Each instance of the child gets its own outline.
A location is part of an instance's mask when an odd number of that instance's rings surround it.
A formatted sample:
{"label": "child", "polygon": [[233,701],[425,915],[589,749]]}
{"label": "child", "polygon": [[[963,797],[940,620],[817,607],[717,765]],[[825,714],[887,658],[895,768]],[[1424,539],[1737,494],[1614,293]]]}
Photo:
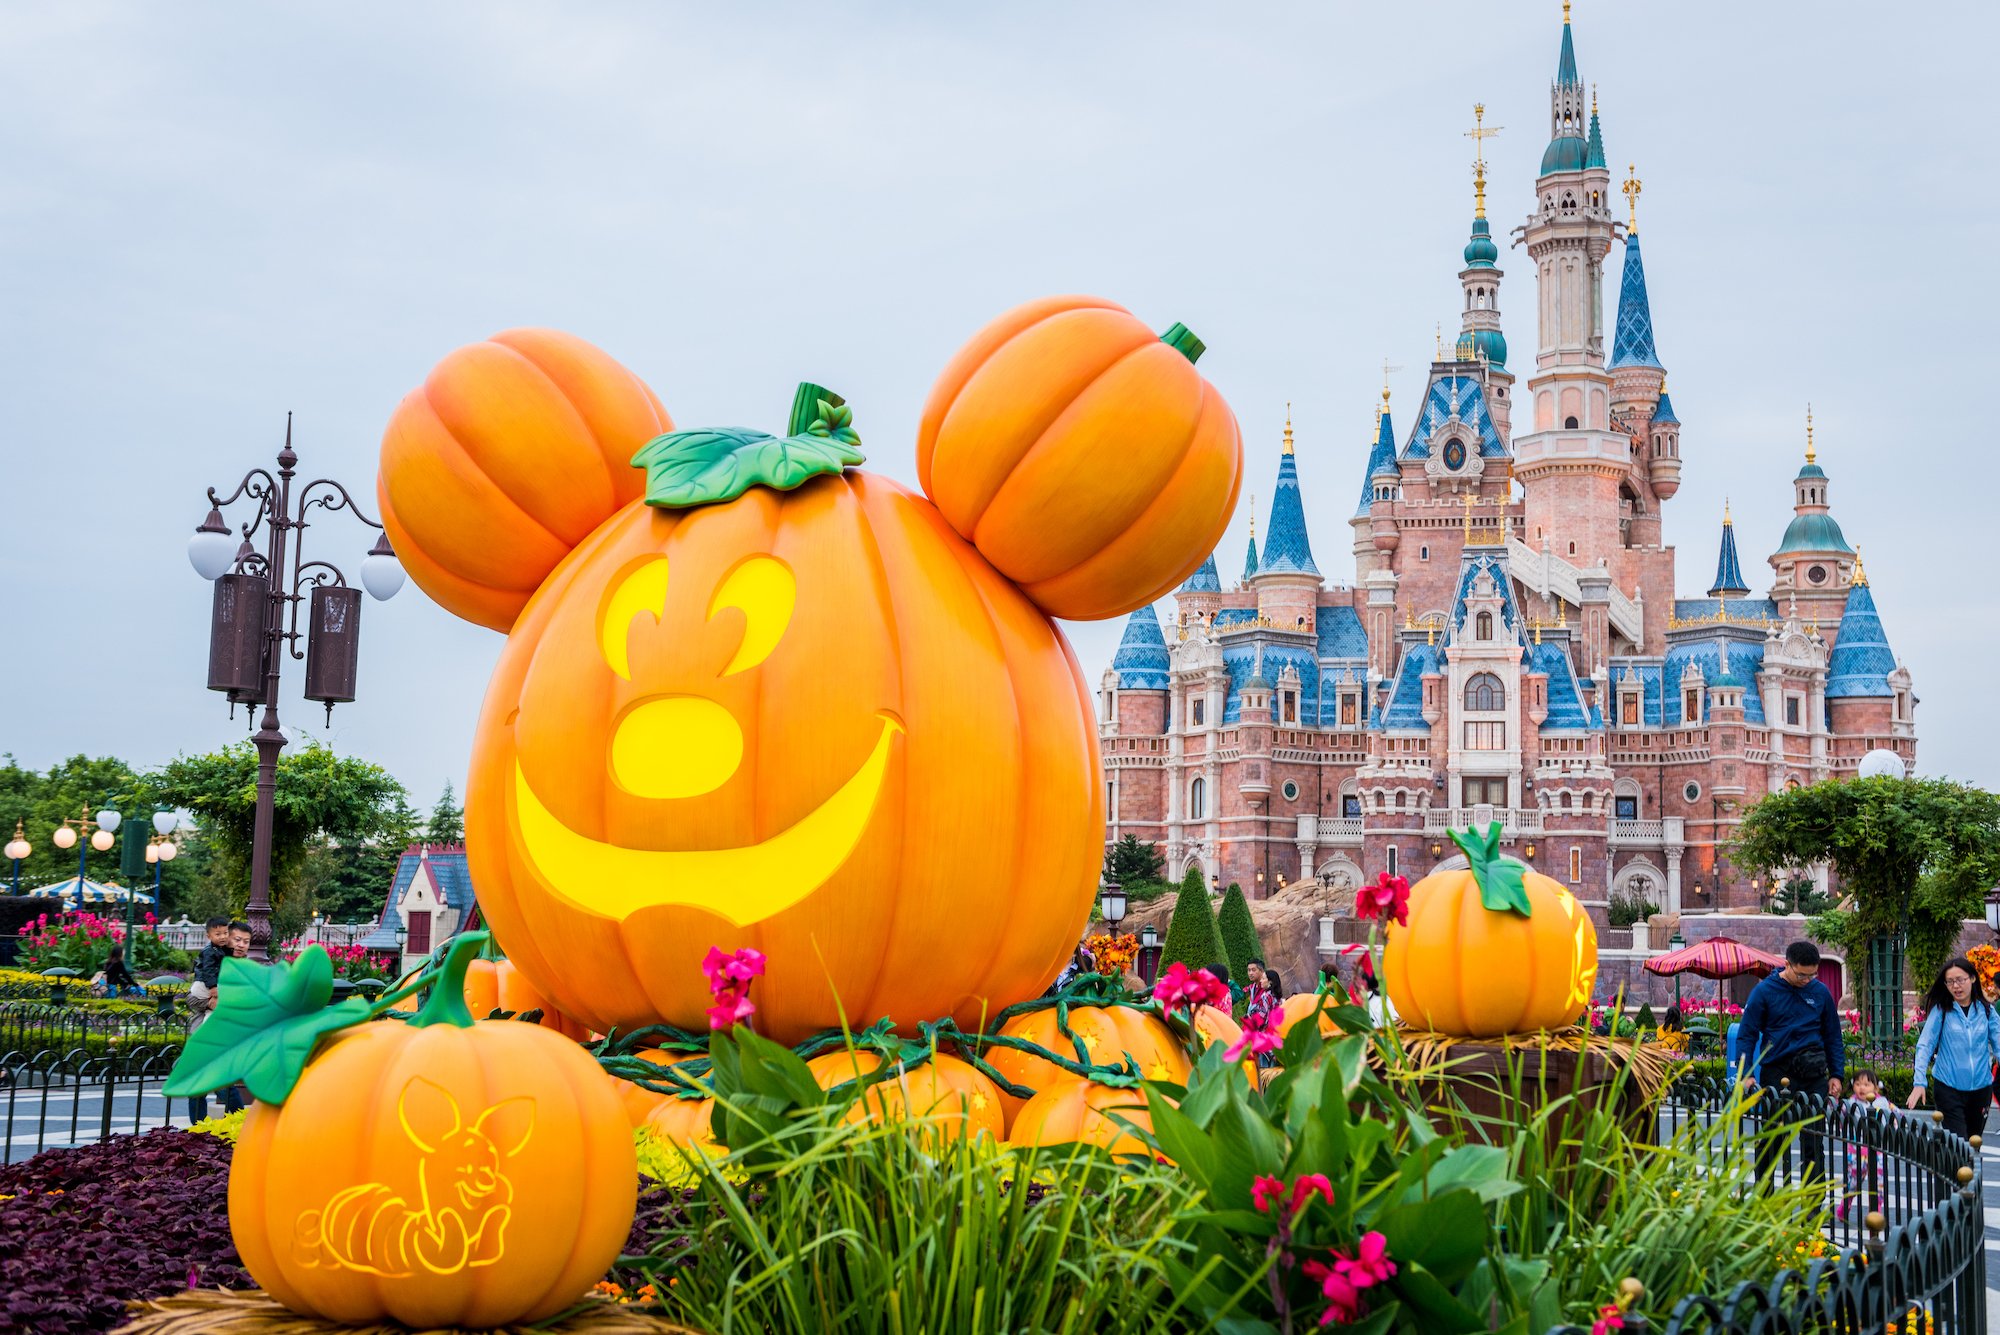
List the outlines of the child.
{"label": "child", "polygon": [[[1881,1198],[1883,1184],[1881,1166],[1875,1159],[1873,1149],[1866,1145],[1850,1145],[1845,1174],[1845,1189],[1835,1209],[1835,1218],[1846,1221],[1851,1206],[1859,1202],[1865,1206]],[[1858,1069],[1851,1074],[1851,1095],[1866,1110],[1893,1113],[1894,1106],[1881,1091],[1879,1078],[1872,1070]]]}
{"label": "child", "polygon": [[[197,956],[189,997],[190,1016],[189,1033],[193,1033],[213,1013],[223,960],[230,955],[230,918],[216,917],[208,920],[206,928],[209,943]],[[189,1098],[189,1116],[191,1121],[205,1120],[209,1114],[206,1094]],[[234,1086],[221,1092],[224,1109],[230,1113],[240,1110],[243,1104]]]}

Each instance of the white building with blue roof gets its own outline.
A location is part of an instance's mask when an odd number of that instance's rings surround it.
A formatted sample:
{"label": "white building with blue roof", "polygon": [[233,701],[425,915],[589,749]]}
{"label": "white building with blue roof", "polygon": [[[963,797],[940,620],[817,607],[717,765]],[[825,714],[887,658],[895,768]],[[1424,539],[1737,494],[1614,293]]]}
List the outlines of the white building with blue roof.
{"label": "white building with blue roof", "polygon": [[[1596,97],[1586,93],[1565,18],[1545,148],[1528,216],[1510,235],[1535,272],[1536,344],[1516,373],[1502,326],[1500,244],[1487,217],[1484,111],[1475,111],[1475,210],[1458,271],[1461,331],[1430,363],[1406,433],[1396,433],[1388,389],[1359,451],[1359,503],[1330,515],[1311,506],[1287,416],[1268,513],[1255,516],[1242,580],[1225,588],[1212,557],[1163,606],[1135,611],[1101,687],[1109,843],[1131,833],[1157,844],[1175,878],[1193,867],[1260,897],[1301,879],[1339,895],[1386,870],[1418,878],[1455,854],[1448,831],[1497,819],[1512,854],[1569,885],[1605,927],[1614,894],[1685,914],[1754,910],[1767,889],[1730,865],[1726,850],[1746,809],[1765,793],[1854,773],[1866,752],[1887,748],[1912,765],[1916,740],[1911,675],[1894,657],[1858,553],[1834,517],[1808,414],[1805,455],[1767,589],[1753,591],[1727,508],[1706,595],[1680,598],[1662,515],[1681,485],[1681,422],[1670,400],[1637,229],[1638,174],[1613,185]],[[1353,577],[1332,578],[1310,536],[1314,522],[1349,528]],[[1607,340],[1603,316],[1607,261],[1621,248],[1618,301]]]}

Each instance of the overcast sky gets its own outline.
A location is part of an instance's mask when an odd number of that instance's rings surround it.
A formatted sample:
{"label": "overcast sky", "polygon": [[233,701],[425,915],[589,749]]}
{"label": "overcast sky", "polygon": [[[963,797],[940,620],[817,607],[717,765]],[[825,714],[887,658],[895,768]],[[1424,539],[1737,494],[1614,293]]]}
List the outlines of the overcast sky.
{"label": "overcast sky", "polygon": [[[229,486],[276,451],[290,409],[304,469],[371,493],[380,430],[399,399],[451,348],[515,324],[556,325],[596,342],[652,383],[681,425],[781,425],[797,380],[833,385],[852,402],[873,467],[913,484],[911,435],[931,376],[974,328],[1021,299],[1066,290],[1111,296],[1157,327],[1183,320],[1209,344],[1202,366],[1243,422],[1252,490],[1267,509],[1285,403],[1291,401],[1312,540],[1323,571],[1350,578],[1349,528],[1385,357],[1401,432],[1421,387],[1437,321],[1455,329],[1459,257],[1471,212],[1470,107],[1487,104],[1495,233],[1523,219],[1542,147],[1560,27],[1558,3],[1288,4],[589,4],[106,5],[70,1],[0,8],[0,597],[0,748],[37,767],[82,750],[152,764],[245,735],[203,686],[209,593],[183,557],[207,485]],[[1837,519],[1862,547],[1891,644],[1916,677],[1921,771],[2000,785],[1994,741],[1993,423],[1994,5],[1584,3],[1576,8],[1578,63],[1599,91],[1610,160],[1636,163],[1657,340],[1683,427],[1684,485],[1665,513],[1685,596],[1708,587],[1726,494],[1754,585],[1788,518],[1809,399]],[[422,804],[461,775],[498,636],[458,623],[412,588],[364,611],[360,698],[324,727],[289,671],[286,720],[393,770]],[[1534,348],[1533,285],[1524,254],[1503,249],[1505,327],[1522,369]],[[1093,686],[1117,639],[1116,623],[1070,629]],[[312,533],[318,554],[359,559],[369,535],[338,517]],[[1239,573],[1247,514],[1222,544],[1225,580]]]}

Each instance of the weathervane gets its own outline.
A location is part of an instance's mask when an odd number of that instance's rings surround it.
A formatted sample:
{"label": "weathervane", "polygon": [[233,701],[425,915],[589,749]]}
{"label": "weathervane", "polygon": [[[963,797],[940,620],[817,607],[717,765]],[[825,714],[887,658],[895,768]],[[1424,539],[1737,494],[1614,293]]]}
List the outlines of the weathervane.
{"label": "weathervane", "polygon": [[1475,218],[1485,218],[1483,140],[1498,134],[1504,127],[1483,127],[1483,103],[1475,103],[1475,127],[1464,134],[1475,141],[1475,193],[1476,199]]}

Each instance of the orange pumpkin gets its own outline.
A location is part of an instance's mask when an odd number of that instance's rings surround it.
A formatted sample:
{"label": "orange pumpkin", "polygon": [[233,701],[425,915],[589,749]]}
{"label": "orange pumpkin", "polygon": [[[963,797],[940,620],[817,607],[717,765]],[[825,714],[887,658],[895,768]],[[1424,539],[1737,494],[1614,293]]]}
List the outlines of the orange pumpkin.
{"label": "orange pumpkin", "polygon": [[547,1000],[510,960],[503,958],[498,960],[476,959],[468,967],[465,983],[466,1001],[475,1017],[484,1018],[497,1009],[517,1016],[536,1009],[542,1012],[540,1024],[581,1043],[592,1038],[589,1027],[565,1015]]}
{"label": "orange pumpkin", "polygon": [[557,564],[604,519],[641,494],[642,480],[628,465],[633,452],[657,434],[674,429],[666,411],[648,386],[601,350],[568,334],[542,329],[515,329],[460,349],[445,358],[398,407],[384,435],[377,488],[383,520],[399,559],[430,597],[465,620],[505,632]]}
{"label": "orange pumpkin", "polygon": [[636,1197],[636,1159],[626,1119],[596,1063],[577,1044],[532,1024],[473,1020],[461,993],[465,950],[456,950],[425,1008],[407,1023],[360,1024],[325,1043],[281,1103],[258,1102],[248,1114],[232,1161],[228,1214],[235,1246],[256,1281],[292,1310],[339,1323],[369,1324],[391,1319],[417,1328],[498,1326],[536,1321],[567,1308],[596,1282],[619,1253],[631,1225]]}
{"label": "orange pumpkin", "polygon": [[[921,1119],[946,1140],[983,1134],[998,1143],[1006,1136],[999,1090],[988,1077],[967,1063],[948,1054],[936,1053],[920,1064],[866,1088],[847,1116],[846,1121]],[[825,1090],[879,1070],[883,1059],[876,1052],[839,1050],[810,1059],[807,1064],[818,1084]]]}
{"label": "orange pumpkin", "polygon": [[770,961],[756,992],[760,1032],[793,1043],[850,1015],[956,1016],[963,1024],[1042,991],[1061,968],[1089,914],[1103,838],[1100,769],[1089,691],[1059,631],[919,499],[882,477],[849,471],[782,492],[756,485],[730,502],[677,511],[633,504],[603,524],[559,569],[512,629],[479,720],[467,794],[467,846],[484,913],[546,997],[600,1032],[660,1022],[701,1029],[711,1000],[699,966],[710,945],[759,948]]}
{"label": "orange pumpkin", "polygon": [[1469,869],[1433,872],[1410,890],[1407,926],[1388,926],[1382,972],[1391,1002],[1407,1024],[1454,1036],[1486,1037],[1562,1028],[1576,1023],[1591,1001],[1598,964],[1596,933],[1589,914],[1561,884],[1499,854],[1500,823],[1483,832],[1452,834],[1469,859]]}
{"label": "orange pumpkin", "polygon": [[1030,1098],[1014,1117],[1008,1143],[1018,1146],[1048,1146],[1077,1143],[1095,1144],[1117,1154],[1152,1154],[1147,1144],[1106,1114],[1111,1113],[1150,1133],[1152,1126],[1143,1091],[1110,1086],[1074,1077],[1065,1077]]}
{"label": "orange pumpkin", "polygon": [[[1242,1027],[1229,1012],[1213,1006],[1203,1005],[1194,1010],[1193,1026],[1208,1044],[1220,1044],[1226,1048],[1242,1039]],[[1254,1058],[1246,1057],[1241,1064],[1249,1082],[1254,1088],[1258,1083],[1258,1068]]]}
{"label": "orange pumpkin", "polygon": [[663,1139],[682,1146],[703,1145],[718,1146],[712,1127],[713,1098],[683,1099],[676,1096],[663,1099],[646,1117],[645,1126]]}
{"label": "orange pumpkin", "polygon": [[[1281,1035],[1288,1035],[1292,1027],[1318,1012],[1320,1034],[1327,1038],[1337,1037],[1341,1032],[1331,1019],[1330,1011],[1339,1003],[1330,995],[1323,998],[1315,992],[1293,994],[1283,1001],[1277,1027]],[[1320,1009],[1324,1000],[1324,1011]]]}
{"label": "orange pumpkin", "polygon": [[1092,297],[1058,296],[1018,306],[976,333],[939,375],[923,412],[917,443],[918,478],[951,525],[1047,612],[1070,619],[1104,619],[1157,600],[1182,583],[1214,548],[1233,513],[1241,483],[1242,453],[1237,423],[1225,400],[1193,367],[1202,345],[1180,325],[1159,336],[1120,306]]}
{"label": "orange pumpkin", "polygon": [[[691,1102],[680,1099],[678,1095],[657,1093],[631,1081],[612,1076],[607,1076],[626,1111],[631,1124],[636,1127],[646,1123],[654,1112],[664,1105]],[[631,1054],[638,1059],[664,1067],[675,1065],[692,1057],[702,1055],[698,1053],[670,1052],[662,1049],[643,1049]]]}
{"label": "orange pumpkin", "polygon": [[[1068,1025],[1075,1038],[1083,1042],[1091,1064],[1110,1064],[1129,1058],[1145,1078],[1184,1084],[1191,1066],[1180,1041],[1163,1021],[1133,1006],[1072,1006],[1068,1012]],[[995,1047],[985,1054],[988,1062],[1009,1081],[1038,1091],[1077,1077],[1038,1056],[1011,1048]],[[1076,1058],[1074,1042],[1062,1034],[1054,1007],[1018,1015],[1001,1027],[1001,1035],[1023,1039],[1066,1058]],[[1010,1124],[1027,1101],[1000,1091],[999,1095]]]}

